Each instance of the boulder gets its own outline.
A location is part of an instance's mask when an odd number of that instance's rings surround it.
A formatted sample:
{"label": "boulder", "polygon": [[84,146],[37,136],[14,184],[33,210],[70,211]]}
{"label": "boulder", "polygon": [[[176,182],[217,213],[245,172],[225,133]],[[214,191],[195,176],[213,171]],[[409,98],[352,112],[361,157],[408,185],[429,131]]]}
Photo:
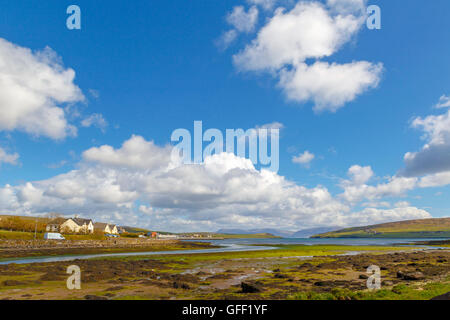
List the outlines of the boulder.
{"label": "boulder", "polygon": [[178,289],[182,289],[186,290],[190,289],[190,286],[188,284],[175,281],[174,283],[173,281],[173,288]]}
{"label": "boulder", "polygon": [[424,278],[424,277],[423,273],[418,271],[414,272],[408,272],[398,271],[397,274],[397,278],[399,278],[405,280],[412,281],[423,280]]}
{"label": "boulder", "polygon": [[241,285],[242,293],[257,293],[262,291],[262,290],[261,286],[260,286],[255,283],[246,282],[242,282]]}

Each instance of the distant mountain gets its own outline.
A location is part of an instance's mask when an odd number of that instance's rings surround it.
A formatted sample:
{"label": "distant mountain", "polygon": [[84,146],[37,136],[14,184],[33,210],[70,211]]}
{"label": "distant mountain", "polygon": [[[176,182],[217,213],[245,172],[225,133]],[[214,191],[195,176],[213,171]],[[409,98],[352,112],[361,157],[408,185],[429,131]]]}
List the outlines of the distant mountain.
{"label": "distant mountain", "polygon": [[217,233],[222,234],[271,234],[278,237],[288,238],[291,237],[294,232],[267,228],[268,229],[252,229],[248,230],[242,229],[221,229],[217,231]]}
{"label": "distant mountain", "polygon": [[291,238],[307,238],[311,237],[315,235],[329,232],[334,231],[339,229],[339,227],[316,227],[318,228],[314,228],[304,229],[296,232],[291,235]]}
{"label": "distant mountain", "polygon": [[321,233],[313,236],[313,238],[450,238],[450,218],[429,218],[431,219],[411,220],[387,223],[360,227],[348,228],[330,232]]}
{"label": "distant mountain", "polygon": [[303,229],[296,232],[269,228],[263,229],[252,229],[248,230],[244,229],[221,229],[217,231],[217,233],[224,234],[257,234],[268,233],[278,237],[289,238],[308,238],[315,235],[322,233],[333,231],[339,229],[339,227],[317,227],[315,228]]}

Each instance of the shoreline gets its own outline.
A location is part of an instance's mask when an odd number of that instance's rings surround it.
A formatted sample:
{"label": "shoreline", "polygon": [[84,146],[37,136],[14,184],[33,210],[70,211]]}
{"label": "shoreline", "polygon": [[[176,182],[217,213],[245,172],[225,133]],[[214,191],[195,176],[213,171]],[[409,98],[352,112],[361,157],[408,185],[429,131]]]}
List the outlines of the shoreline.
{"label": "shoreline", "polygon": [[125,239],[115,240],[75,240],[63,242],[48,241],[42,240],[35,241],[31,240],[16,242],[12,240],[4,241],[0,241],[0,261],[15,259],[59,256],[99,254],[133,252],[145,252],[172,251],[192,249],[209,249],[219,247],[206,242],[199,242],[176,240]]}

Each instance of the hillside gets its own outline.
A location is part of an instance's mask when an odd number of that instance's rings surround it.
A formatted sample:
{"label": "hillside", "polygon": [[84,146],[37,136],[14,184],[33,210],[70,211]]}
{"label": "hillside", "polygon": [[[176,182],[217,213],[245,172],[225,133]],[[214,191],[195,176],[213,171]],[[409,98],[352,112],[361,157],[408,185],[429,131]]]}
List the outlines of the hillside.
{"label": "hillside", "polygon": [[334,231],[340,229],[339,227],[316,227],[318,228],[313,228],[300,230],[291,235],[290,239],[291,238],[309,238],[317,234],[329,232]]}
{"label": "hillside", "polygon": [[294,232],[275,229],[271,229],[267,228],[268,229],[221,229],[216,232],[217,234],[238,235],[245,235],[260,234],[258,235],[265,234],[269,234],[278,237],[288,238],[291,237]]}
{"label": "hillside", "polygon": [[311,238],[450,238],[450,218],[436,218],[432,219],[414,220],[387,223],[368,226],[349,228],[339,230],[315,235]]}

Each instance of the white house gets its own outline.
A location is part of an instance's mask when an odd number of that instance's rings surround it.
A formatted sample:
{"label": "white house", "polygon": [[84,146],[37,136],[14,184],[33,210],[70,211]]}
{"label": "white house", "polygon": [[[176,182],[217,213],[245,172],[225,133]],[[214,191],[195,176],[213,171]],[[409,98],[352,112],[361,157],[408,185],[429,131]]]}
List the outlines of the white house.
{"label": "white house", "polygon": [[60,228],[61,232],[78,233],[93,233],[94,231],[94,225],[92,221],[93,220],[88,219],[76,218],[70,218],[72,219],[68,219],[60,225]]}
{"label": "white house", "polygon": [[119,234],[119,231],[116,225],[112,225],[110,226],[111,234]]}
{"label": "white house", "polygon": [[98,222],[94,224],[94,226],[95,230],[99,230],[107,234],[119,234],[118,229],[116,225],[110,225],[106,223],[102,223]]}

